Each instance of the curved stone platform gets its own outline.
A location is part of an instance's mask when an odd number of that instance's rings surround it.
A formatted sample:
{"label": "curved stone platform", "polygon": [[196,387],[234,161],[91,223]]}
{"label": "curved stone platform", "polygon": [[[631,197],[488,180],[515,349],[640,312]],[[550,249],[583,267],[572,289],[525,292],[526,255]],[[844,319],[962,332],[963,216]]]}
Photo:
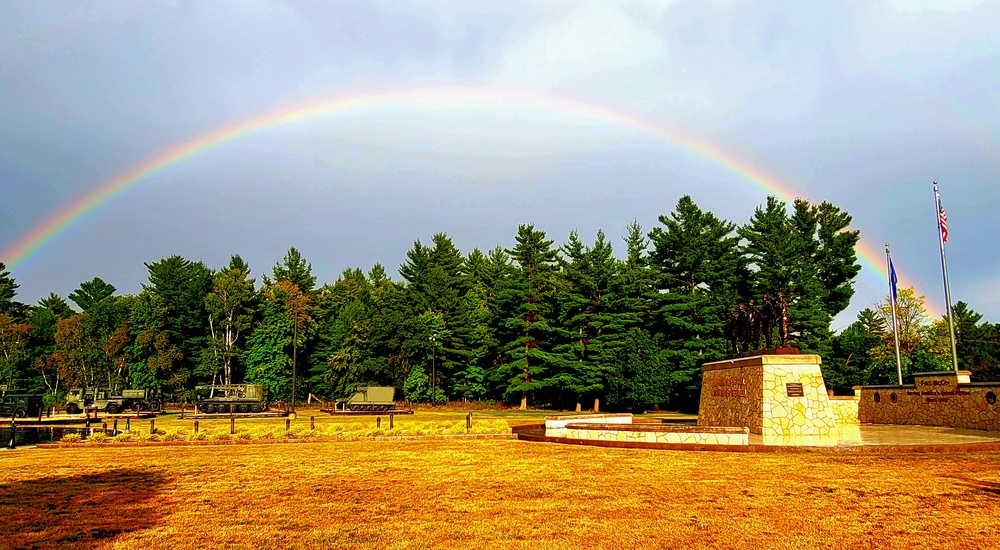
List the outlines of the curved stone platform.
{"label": "curved stone platform", "polygon": [[857,426],[856,436],[847,440],[829,441],[765,441],[762,436],[750,436],[748,444],[743,445],[695,443],[664,443],[658,442],[581,439],[547,435],[543,424],[515,426],[513,432],[519,440],[525,441],[618,448],[658,449],[662,450],[771,453],[779,452],[821,452],[871,454],[894,453],[939,453],[1000,452],[1000,432],[992,432],[928,426],[901,426],[867,425]]}
{"label": "curved stone platform", "polygon": [[587,440],[637,442],[672,444],[748,445],[748,428],[698,426],[686,424],[643,423],[619,424],[573,422],[565,424],[565,438]]}

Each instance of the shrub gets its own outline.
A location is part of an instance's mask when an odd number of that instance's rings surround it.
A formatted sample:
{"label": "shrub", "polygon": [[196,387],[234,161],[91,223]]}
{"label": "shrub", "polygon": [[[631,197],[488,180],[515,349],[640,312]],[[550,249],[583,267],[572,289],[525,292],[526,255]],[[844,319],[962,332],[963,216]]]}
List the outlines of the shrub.
{"label": "shrub", "polygon": [[[188,435],[185,429],[177,429],[175,430],[169,430],[164,432],[163,437],[163,441],[183,441],[188,440]],[[158,433],[161,430],[157,430]]]}
{"label": "shrub", "polygon": [[87,443],[98,444],[102,444],[106,442],[110,439],[106,432],[96,432],[87,437]]}
{"label": "shrub", "polygon": [[81,443],[82,439],[81,435],[76,433],[67,433],[59,440],[64,443]]}
{"label": "shrub", "polygon": [[136,437],[134,433],[128,432],[121,432],[111,438],[113,442],[118,443],[135,441]]}

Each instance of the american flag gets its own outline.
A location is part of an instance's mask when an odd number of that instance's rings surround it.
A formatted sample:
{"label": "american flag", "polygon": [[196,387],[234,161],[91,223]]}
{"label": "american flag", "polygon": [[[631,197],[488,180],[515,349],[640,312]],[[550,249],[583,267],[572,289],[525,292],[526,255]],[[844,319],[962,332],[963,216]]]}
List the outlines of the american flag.
{"label": "american flag", "polygon": [[940,198],[938,198],[939,219],[940,229],[941,227],[942,242],[947,242],[948,238],[947,215],[941,203]]}

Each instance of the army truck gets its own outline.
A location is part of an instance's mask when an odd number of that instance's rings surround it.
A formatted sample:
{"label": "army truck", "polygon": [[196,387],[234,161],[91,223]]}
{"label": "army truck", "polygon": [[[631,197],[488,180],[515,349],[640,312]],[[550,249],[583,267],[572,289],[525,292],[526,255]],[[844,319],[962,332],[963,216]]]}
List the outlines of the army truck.
{"label": "army truck", "polygon": [[355,411],[387,411],[392,410],[396,407],[393,400],[395,387],[382,387],[368,386],[356,388],[355,392],[349,399],[339,399],[335,401],[335,409]]}
{"label": "army truck", "polygon": [[217,385],[196,386],[197,390],[208,392],[208,396],[197,401],[196,408],[198,412],[207,414],[218,413],[260,413],[267,409],[267,386],[255,384],[223,384]]}
{"label": "army truck", "polygon": [[117,414],[123,411],[132,410],[136,412],[147,411],[160,412],[162,408],[162,400],[157,391],[145,389],[128,389],[117,391],[105,388],[73,388],[67,393],[65,409],[68,414],[79,414],[83,409],[89,408],[100,410],[110,414]]}
{"label": "army truck", "polygon": [[13,417],[18,418],[33,417],[38,415],[42,409],[44,394],[37,394],[24,392],[20,390],[12,389],[8,390],[7,385],[0,385],[0,417]]}

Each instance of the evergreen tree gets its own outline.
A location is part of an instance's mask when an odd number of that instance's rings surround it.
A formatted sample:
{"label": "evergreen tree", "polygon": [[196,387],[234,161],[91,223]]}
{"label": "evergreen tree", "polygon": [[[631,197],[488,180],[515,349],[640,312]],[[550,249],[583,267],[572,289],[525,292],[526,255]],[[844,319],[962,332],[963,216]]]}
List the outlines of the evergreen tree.
{"label": "evergreen tree", "polygon": [[[466,341],[470,330],[465,300],[469,287],[469,282],[464,272],[464,258],[446,234],[438,233],[433,236],[433,247],[427,248],[417,241],[407,255],[407,262],[400,266],[400,274],[407,282],[407,292],[413,316],[430,315],[441,321],[440,330],[435,333],[437,356],[435,360],[435,379],[444,390],[446,397],[457,394],[455,376],[467,367],[470,355]],[[410,333],[419,339],[409,344],[408,348],[419,349],[423,341],[422,330],[418,328]]]}
{"label": "evergreen tree", "polygon": [[866,374],[874,371],[876,367],[872,352],[879,346],[886,331],[886,324],[874,310],[868,308],[859,312],[856,321],[839,334],[834,337],[832,344],[833,352],[832,356],[823,360],[822,370],[826,387],[841,395],[853,395],[853,386],[864,384],[866,380]]}
{"label": "evergreen tree", "polygon": [[829,327],[832,318],[846,307],[853,293],[852,283],[860,268],[853,248],[859,237],[858,231],[845,231],[851,217],[828,203],[815,206],[801,199],[795,201],[793,214],[789,216],[784,204],[774,197],[768,197],[766,207],[757,209],[749,224],[738,230],[746,242],[745,253],[754,270],[754,296],[784,294],[789,305],[789,318],[796,345],[805,351],[832,357],[832,334]]}
{"label": "evergreen tree", "polygon": [[10,272],[6,270],[5,264],[0,261],[0,314],[10,314],[13,310],[18,309],[18,305],[14,300],[17,289],[19,286],[11,276]]}
{"label": "evergreen tree", "polygon": [[37,305],[33,308],[33,312],[36,312],[41,309],[48,310],[55,318],[66,318],[74,313],[65,300],[59,296],[51,292],[46,298],[41,299]]}
{"label": "evergreen tree", "polygon": [[151,264],[145,264],[149,273],[149,285],[143,285],[144,289],[157,297],[156,309],[152,311],[161,316],[154,324],[161,327],[169,339],[169,345],[159,347],[164,351],[175,348],[182,354],[181,360],[172,362],[173,372],[159,375],[161,379],[166,375],[171,381],[169,389],[177,399],[194,397],[188,394],[198,382],[210,380],[211,372],[204,372],[200,368],[203,349],[207,346],[208,328],[208,315],[205,309],[205,296],[211,291],[213,272],[201,262],[192,262],[179,256],[173,256]]}
{"label": "evergreen tree", "polygon": [[643,232],[642,227],[634,220],[627,228],[624,240],[626,244],[626,256],[619,269],[619,285],[621,290],[623,314],[628,328],[649,325],[653,319],[652,308],[658,297],[656,273],[651,269],[648,254],[649,240]]}
{"label": "evergreen tree", "polygon": [[674,393],[675,384],[688,382],[686,376],[675,371],[669,354],[658,345],[646,330],[639,328],[632,328],[622,336],[622,344],[615,349],[615,363],[618,367],[609,374],[609,405],[619,409],[641,411],[652,405],[660,405],[668,403]]}
{"label": "evergreen tree", "polygon": [[290,281],[296,285],[299,291],[307,295],[311,294],[315,287],[316,282],[316,278],[312,273],[311,264],[307,263],[299,251],[292,246],[287,252],[281,263],[276,263],[272,270],[272,277],[270,280],[266,275],[262,278],[265,286],[282,281]]}
{"label": "evergreen tree", "polygon": [[700,393],[700,368],[703,363],[722,359],[726,352],[725,327],[729,307],[738,299],[747,276],[746,270],[737,248],[736,226],[700,209],[688,195],[678,201],[675,211],[669,216],[660,216],[659,220],[663,227],[655,227],[649,234],[653,247],[649,261],[659,274],[659,306],[653,323],[677,381],[677,405],[687,408],[694,407]]}
{"label": "evergreen tree", "polygon": [[629,320],[618,312],[620,294],[617,288],[618,263],[613,256],[612,246],[606,240],[603,232],[599,231],[594,246],[587,248],[580,241],[574,230],[564,248],[561,261],[559,302],[560,308],[559,324],[563,332],[563,342],[555,349],[561,356],[562,364],[559,374],[553,377],[553,381],[559,389],[572,394],[578,411],[582,408],[581,397],[588,394],[597,398],[605,393],[608,367],[613,361],[613,348],[620,344],[620,337]]}
{"label": "evergreen tree", "polygon": [[504,394],[506,398],[521,397],[521,409],[527,408],[528,395],[548,388],[553,384],[549,377],[559,372],[560,358],[552,351],[558,340],[558,330],[554,325],[556,313],[553,302],[556,289],[555,274],[557,254],[552,247],[553,241],[546,239],[545,233],[535,229],[533,225],[523,224],[519,228],[515,246],[507,252],[517,265],[517,270],[509,285],[500,290],[498,298],[504,310],[503,326],[504,334],[502,339],[503,359],[498,374],[506,384]]}
{"label": "evergreen tree", "polygon": [[69,294],[69,299],[73,301],[82,311],[88,311],[94,305],[104,299],[113,295],[116,290],[114,286],[104,281],[100,277],[96,277],[90,281],[82,283],[78,289]]}

